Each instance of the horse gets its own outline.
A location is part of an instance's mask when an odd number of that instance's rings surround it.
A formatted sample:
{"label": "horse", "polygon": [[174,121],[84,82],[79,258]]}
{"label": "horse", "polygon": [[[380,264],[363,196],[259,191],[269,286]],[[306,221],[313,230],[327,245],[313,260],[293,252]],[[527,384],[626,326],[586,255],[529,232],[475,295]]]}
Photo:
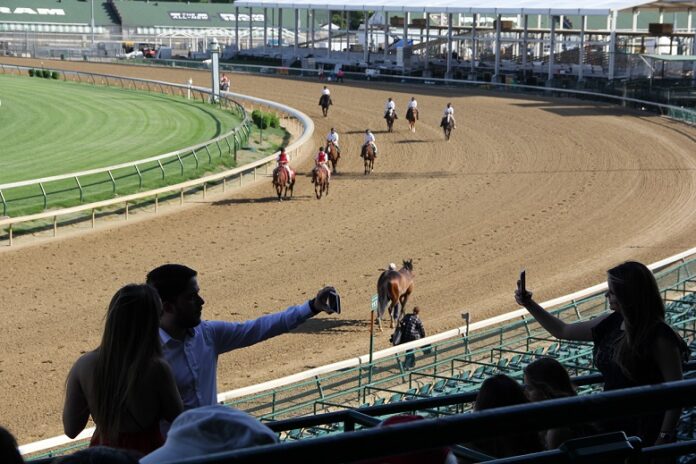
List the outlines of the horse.
{"label": "horse", "polygon": [[312,173],[312,177],[314,185],[316,198],[320,200],[322,196],[325,192],[327,196],[329,192],[329,177],[328,168],[326,169],[318,166],[313,169]]}
{"label": "horse", "polygon": [[446,140],[449,141],[450,139],[451,133],[454,125],[452,120],[449,116],[449,115],[442,118],[441,124],[440,124],[443,129],[444,135]]}
{"label": "horse", "polygon": [[334,174],[337,174],[337,168],[336,168],[340,155],[337,148],[332,141],[327,142],[326,152],[331,163],[332,169]]}
{"label": "horse", "polygon": [[397,118],[395,111],[391,109],[389,109],[386,113],[384,117],[386,120],[387,124],[388,132],[393,132],[393,126],[394,122]]}
{"label": "horse", "polygon": [[364,174],[366,175],[373,171],[374,167],[375,153],[374,147],[372,143],[368,143],[367,145],[363,145],[361,152],[361,156],[364,160]]}
{"label": "horse", "polygon": [[394,320],[398,323],[401,319],[405,311],[405,306],[413,290],[414,284],[414,277],[412,260],[403,260],[403,266],[399,271],[391,270],[386,270],[379,276],[377,284],[378,302],[377,322],[379,330],[383,331],[380,319],[384,318],[384,314],[387,310],[390,317],[390,328],[394,328]]}
{"label": "horse", "polygon": [[414,108],[408,108],[406,115],[406,118],[409,124],[409,129],[413,132],[415,132],[415,125],[419,115],[418,114],[418,110]]}
{"label": "horse", "polygon": [[276,191],[279,201],[282,201],[283,198],[288,198],[288,190],[290,193],[290,198],[292,198],[293,194],[295,180],[294,176],[291,180],[288,170],[283,167],[279,166],[274,169],[273,174],[273,185]]}
{"label": "horse", "polygon": [[319,105],[321,106],[324,118],[325,117],[329,116],[328,115],[329,106],[333,104],[331,97],[328,95],[323,94],[320,98]]}

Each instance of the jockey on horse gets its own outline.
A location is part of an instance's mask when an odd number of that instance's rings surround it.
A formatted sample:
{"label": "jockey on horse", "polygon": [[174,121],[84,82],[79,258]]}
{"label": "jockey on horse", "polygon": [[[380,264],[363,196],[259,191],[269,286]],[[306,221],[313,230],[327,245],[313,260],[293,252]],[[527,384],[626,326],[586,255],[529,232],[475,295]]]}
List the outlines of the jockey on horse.
{"label": "jockey on horse", "polygon": [[281,148],[280,154],[276,158],[278,168],[282,168],[286,170],[288,174],[288,185],[293,184],[295,176],[295,172],[289,167],[289,160],[288,156],[285,151],[285,148]]}
{"label": "jockey on horse", "polygon": [[[314,170],[323,169],[327,172],[327,178],[330,180],[331,172],[328,166],[328,156],[322,147],[321,146],[315,158],[315,166]],[[314,176],[311,182],[314,183]]]}
{"label": "jockey on horse", "polygon": [[339,138],[339,136],[334,128],[332,127],[329,132],[326,139],[327,143],[327,152],[329,144],[333,144],[337,150],[337,154],[340,155],[340,148],[338,144]]}
{"label": "jockey on horse", "polygon": [[452,128],[456,130],[456,121],[454,117],[454,110],[450,103],[448,102],[443,114],[443,117],[441,125],[442,127],[446,127],[446,126],[450,119],[452,122]]}
{"label": "jockey on horse", "polygon": [[415,121],[419,119],[419,113],[417,107],[417,102],[415,98],[416,97],[412,97],[408,104],[407,108],[406,118],[409,123],[411,130],[415,133]]}
{"label": "jockey on horse", "polygon": [[319,102],[319,106],[321,106],[323,114],[326,117],[328,114],[328,110],[329,106],[333,104],[331,98],[329,89],[324,85],[322,92]]}
{"label": "jockey on horse", "polygon": [[369,129],[365,130],[364,142],[361,151],[361,157],[364,157],[365,152],[368,145],[369,144],[371,144],[373,148],[374,156],[376,159],[377,155],[377,147],[375,143],[375,137]]}
{"label": "jockey on horse", "polygon": [[391,99],[393,98],[389,97],[385,105],[385,113],[384,118],[386,119],[389,115],[390,111],[391,112],[393,113],[393,117],[394,119],[398,119],[396,114],[395,107],[396,107],[395,102]]}

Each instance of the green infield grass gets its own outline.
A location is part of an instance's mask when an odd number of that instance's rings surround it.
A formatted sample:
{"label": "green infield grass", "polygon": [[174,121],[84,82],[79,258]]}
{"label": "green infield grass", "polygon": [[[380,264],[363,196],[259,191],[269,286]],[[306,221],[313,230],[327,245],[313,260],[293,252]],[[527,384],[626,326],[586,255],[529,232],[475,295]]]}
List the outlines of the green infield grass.
{"label": "green infield grass", "polygon": [[[0,75],[0,184],[100,168],[159,155],[209,140],[240,125],[241,119],[233,112],[211,105],[168,95],[32,77]],[[7,205],[5,214],[13,216],[40,211],[45,207],[52,208],[108,198],[116,194],[125,194],[195,178],[206,172],[235,165],[222,142],[223,153],[217,150],[203,151],[198,156],[200,163],[189,154],[180,162],[176,159],[140,166],[140,176],[135,168],[113,171],[114,182],[107,173],[81,177],[82,199],[75,179],[44,184],[48,199],[47,203],[39,186],[23,187],[3,191]],[[0,202],[0,216],[4,208]]]}

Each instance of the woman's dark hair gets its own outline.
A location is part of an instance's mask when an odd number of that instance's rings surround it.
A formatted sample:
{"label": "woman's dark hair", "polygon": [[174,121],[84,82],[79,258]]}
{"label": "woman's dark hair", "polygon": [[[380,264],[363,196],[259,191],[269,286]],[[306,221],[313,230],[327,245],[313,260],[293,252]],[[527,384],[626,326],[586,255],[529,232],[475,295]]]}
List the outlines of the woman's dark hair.
{"label": "woman's dark hair", "polygon": [[[482,383],[474,406],[474,411],[481,411],[489,409],[529,403],[529,399],[525,396],[523,387],[513,379],[503,374],[499,374],[488,378]],[[489,455],[499,458],[531,453],[544,450],[538,432],[523,432],[518,434],[501,437],[493,436],[488,439],[481,440],[471,443],[472,446]]]}
{"label": "woman's dark hair", "polygon": [[144,372],[150,368],[153,359],[162,355],[161,344],[159,337],[159,322],[162,310],[162,304],[156,290],[149,285],[139,285],[131,284],[120,289],[113,297],[108,308],[103,336],[98,352],[94,373],[94,383],[95,403],[92,415],[99,429],[100,434],[111,442],[116,442],[122,416],[128,409],[127,403],[136,395],[135,387]]}
{"label": "woman's dark hair", "polygon": [[652,345],[650,338],[656,325],[664,321],[665,315],[665,308],[654,275],[643,263],[628,261],[608,270],[608,281],[611,285],[611,289],[620,305],[622,315],[624,319],[625,329],[615,348],[614,359],[628,377],[633,378],[631,373],[638,358],[642,358],[648,355],[647,351]]}
{"label": "woman's dark hair", "polygon": [[577,395],[575,388],[565,367],[555,359],[548,357],[544,357],[536,360],[525,367],[524,371],[526,385],[533,391],[541,397],[540,399],[554,399],[575,396]]}
{"label": "woman's dark hair", "polygon": [[504,374],[498,374],[488,378],[482,383],[474,405],[474,410],[477,411],[520,404],[524,404],[529,402],[528,398],[525,396],[523,387],[516,381]]}

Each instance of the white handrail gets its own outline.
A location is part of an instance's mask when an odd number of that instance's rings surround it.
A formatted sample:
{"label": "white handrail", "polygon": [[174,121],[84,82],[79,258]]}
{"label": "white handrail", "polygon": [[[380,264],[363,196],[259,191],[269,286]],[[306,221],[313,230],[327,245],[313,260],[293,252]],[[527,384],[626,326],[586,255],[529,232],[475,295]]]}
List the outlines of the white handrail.
{"label": "white handrail", "polygon": [[[115,165],[83,171],[21,181],[4,184],[0,184],[0,190],[4,190],[31,185],[69,179],[121,169],[173,157],[185,153],[202,148],[213,143],[218,142],[236,133],[238,126],[228,132],[207,141],[191,146],[167,153],[147,158]],[[203,93],[212,95],[210,89],[166,82],[154,80],[150,80],[93,73],[87,73],[79,71],[62,70],[63,75],[70,74],[102,77],[152,84],[165,85],[176,88],[197,90]],[[244,116],[240,127],[249,123],[249,118],[244,110]],[[18,66],[11,66],[20,70],[27,70],[31,67]],[[230,100],[243,110],[243,106],[233,100]],[[7,65],[0,63],[0,67],[4,69]]]}
{"label": "white handrail", "polygon": [[[198,186],[247,172],[274,161],[278,153],[274,153],[264,158],[240,167],[192,180],[156,189],[101,201],[57,210],[52,210],[25,216],[0,219],[0,227],[12,226],[18,224],[43,219],[54,218],[76,213],[119,204],[132,202],[162,194],[178,192]],[[285,105],[268,100],[230,92],[223,92],[228,95],[240,99],[274,108],[287,114],[298,120],[304,128],[303,132],[299,139],[289,145],[285,150],[289,153],[298,150],[310,139],[314,131],[314,124],[310,117],[300,111]],[[201,87],[192,87],[197,90],[204,89]]]}

